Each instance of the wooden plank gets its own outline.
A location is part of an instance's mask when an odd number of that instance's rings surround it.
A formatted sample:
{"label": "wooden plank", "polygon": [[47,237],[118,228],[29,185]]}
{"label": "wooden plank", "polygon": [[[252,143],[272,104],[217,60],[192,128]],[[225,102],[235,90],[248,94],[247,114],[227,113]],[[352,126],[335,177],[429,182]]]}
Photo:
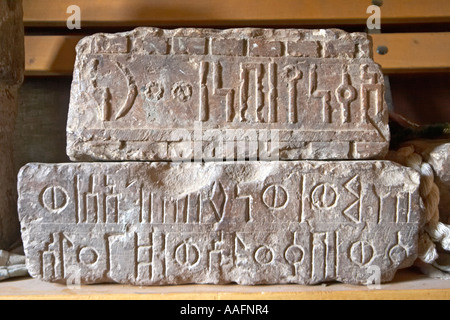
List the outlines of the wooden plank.
{"label": "wooden plank", "polygon": [[[374,42],[374,57],[376,62],[382,65],[384,74],[390,74],[410,72],[446,72],[450,71],[450,32],[443,33],[413,33],[391,34],[372,34]],[[73,67],[75,59],[75,46],[82,36],[25,36],[26,60],[26,75],[71,75],[73,71]],[[381,55],[376,52],[377,47],[383,45],[387,46],[388,50],[387,54]]]}
{"label": "wooden plank", "polygon": [[[390,34],[373,34],[374,50],[374,57],[376,62],[381,64],[385,73],[431,72],[440,71],[450,71],[450,32],[444,32],[442,33],[412,33]],[[376,52],[379,46],[386,46],[388,50],[387,54],[382,55]]]}
{"label": "wooden plank", "polygon": [[446,300],[450,299],[450,282],[436,279],[431,279],[411,270],[401,270],[397,274],[393,282],[381,285],[379,289],[370,289],[365,286],[354,286],[335,283],[325,286],[278,285],[274,286],[207,285],[137,287],[120,285],[106,285],[82,286],[75,290],[63,285],[42,282],[38,280],[27,278],[10,282],[0,282],[0,300],[13,299],[69,299],[73,300],[86,299],[99,300],[104,299],[125,300],[129,299],[176,300],[180,299],[185,300],[277,300],[300,300],[305,299],[309,300],[356,299],[402,300],[415,299]]}
{"label": "wooden plank", "polygon": [[[180,0],[95,0],[58,0],[24,0],[24,18],[25,26],[31,27],[38,26],[51,26],[66,27],[66,19],[71,15],[67,13],[68,6],[75,4],[81,8],[82,27],[103,26],[184,26],[193,25],[198,26],[293,25],[364,25],[369,16],[366,12],[372,1],[336,0],[226,0],[194,0],[190,1]],[[431,22],[450,22],[450,1],[444,0],[423,1],[419,0],[384,0],[381,10],[383,24]]]}
{"label": "wooden plank", "polygon": [[25,63],[26,75],[72,75],[76,55],[75,46],[82,37],[80,36],[25,36]]}

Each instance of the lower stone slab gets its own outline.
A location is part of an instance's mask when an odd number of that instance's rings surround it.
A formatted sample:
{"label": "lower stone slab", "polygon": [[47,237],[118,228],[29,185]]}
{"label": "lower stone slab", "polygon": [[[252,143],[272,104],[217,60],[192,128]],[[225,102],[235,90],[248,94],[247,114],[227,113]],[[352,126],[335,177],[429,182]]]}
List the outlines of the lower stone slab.
{"label": "lower stone slab", "polygon": [[333,162],[301,162],[172,163],[107,163],[29,164],[20,170],[18,183],[19,199],[18,206],[28,270],[32,276],[46,281],[88,284],[110,282],[139,285],[153,285],[199,283],[278,284],[287,283],[310,284],[332,281],[359,284],[391,281],[397,269],[410,266],[417,257],[417,243],[423,205],[419,195],[420,177],[415,171],[387,161]]}

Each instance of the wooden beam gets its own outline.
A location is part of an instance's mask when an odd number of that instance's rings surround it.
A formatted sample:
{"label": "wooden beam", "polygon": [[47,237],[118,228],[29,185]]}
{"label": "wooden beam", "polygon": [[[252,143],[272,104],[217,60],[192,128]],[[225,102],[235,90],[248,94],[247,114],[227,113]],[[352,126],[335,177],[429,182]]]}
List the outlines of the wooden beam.
{"label": "wooden beam", "polygon": [[75,46],[82,37],[80,36],[25,36],[25,71],[26,75],[38,75],[42,76],[53,75],[72,75],[76,55]]}
{"label": "wooden beam", "polygon": [[[450,32],[444,33],[413,33],[391,34],[378,34],[372,35],[374,43],[374,58],[376,62],[382,65],[384,74],[424,72],[450,72]],[[75,59],[75,46],[82,36],[25,36],[26,60],[26,75],[72,75]],[[376,52],[379,46],[386,46],[388,50],[387,54],[383,55]]]}
{"label": "wooden beam", "polygon": [[[367,14],[367,8],[372,4],[372,0],[244,0],[189,0],[112,0],[76,0],[24,0],[24,18],[25,26],[31,27],[42,26],[66,27],[66,20],[71,14],[67,14],[67,9],[70,5],[77,4],[81,10],[81,27],[108,26],[208,26],[281,25],[363,25],[371,14]],[[450,1],[446,0],[425,1],[421,0],[384,0],[381,10],[382,22],[388,24],[430,22],[450,22]]]}
{"label": "wooden beam", "polygon": [[[390,34],[376,34],[372,35],[374,46],[374,60],[383,67],[383,71],[388,74],[399,73],[424,72],[446,72],[450,71],[450,31],[443,33],[412,33]],[[381,46],[387,47],[387,53],[383,55],[376,51]]]}
{"label": "wooden beam", "polygon": [[34,279],[26,278],[8,282],[0,282],[0,300],[40,299],[65,300],[99,300],[103,299],[114,300],[142,299],[165,300],[264,300],[326,300],[450,300],[450,282],[441,280],[429,278],[409,270],[399,270],[392,282],[380,285],[380,289],[372,290],[365,286],[355,286],[335,283],[325,286],[280,285],[274,286],[249,286],[227,285],[196,285],[137,287],[111,284],[103,285],[83,286],[75,290],[62,285],[48,283]]}

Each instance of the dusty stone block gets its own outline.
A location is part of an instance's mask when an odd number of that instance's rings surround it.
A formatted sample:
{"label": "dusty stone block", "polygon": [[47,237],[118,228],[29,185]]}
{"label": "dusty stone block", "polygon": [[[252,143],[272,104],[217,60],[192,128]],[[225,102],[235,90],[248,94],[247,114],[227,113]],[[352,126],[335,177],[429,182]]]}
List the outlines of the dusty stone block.
{"label": "dusty stone block", "polygon": [[28,270],[32,276],[46,281],[91,283],[110,282],[144,285],[199,283],[277,284],[286,283],[312,284],[329,281],[364,284],[370,281],[390,281],[398,268],[409,267],[415,261],[423,206],[419,193],[420,176],[414,170],[386,161],[304,162],[140,163],[27,164],[19,174],[19,212]]}
{"label": "dusty stone block", "polygon": [[[139,28],[131,32],[115,34],[98,34],[82,39],[78,45],[67,130],[67,152],[72,160],[174,160],[169,149],[177,149],[184,159],[218,160],[255,158],[264,160],[335,159],[368,159],[382,157],[387,151],[390,139],[387,108],[384,99],[384,84],[380,67],[372,61],[371,39],[364,33],[349,34],[339,30],[247,29],[214,30],[210,29],[188,29],[166,30],[150,28]],[[242,150],[230,145],[245,142],[251,144]],[[205,139],[212,132],[217,137],[212,140]],[[336,151],[335,143],[343,147]],[[246,138],[239,136],[242,130]]]}
{"label": "dusty stone block", "polygon": [[13,147],[14,127],[17,110],[17,101],[18,89],[23,80],[24,66],[24,34],[22,18],[23,13],[22,6],[22,1],[14,1],[0,0],[0,144],[1,148],[0,157],[0,249],[8,249],[11,244],[19,238],[19,223],[17,218],[16,203],[16,179],[14,171],[13,156]]}

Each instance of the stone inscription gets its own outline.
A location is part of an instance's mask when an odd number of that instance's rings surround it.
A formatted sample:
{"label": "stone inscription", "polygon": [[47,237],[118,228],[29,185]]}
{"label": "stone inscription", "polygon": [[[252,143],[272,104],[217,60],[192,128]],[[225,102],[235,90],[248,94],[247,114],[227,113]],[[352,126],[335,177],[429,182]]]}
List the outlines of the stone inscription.
{"label": "stone inscription", "polygon": [[266,284],[289,283],[312,284],[335,280],[347,283],[366,283],[374,266],[380,269],[382,281],[390,281],[397,269],[411,265],[417,256],[417,241],[422,205],[418,192],[420,176],[412,170],[389,162],[362,161],[358,162],[251,162],[191,164],[147,163],[34,164],[26,165],[19,174],[19,213],[30,275],[47,281],[66,282],[77,276],[81,283],[115,282],[142,285],[197,283],[213,283]]}
{"label": "stone inscription", "polygon": [[[234,29],[221,31],[208,29],[190,29],[164,30],[149,28],[140,28],[131,32],[119,34],[101,34],[85,38],[78,45],[68,124],[68,154],[74,160],[172,160],[175,153],[186,159],[192,159],[195,155],[188,142],[201,139],[202,159],[241,158],[233,152],[218,151],[208,137],[213,135],[223,143],[233,141],[253,141],[260,142],[250,156],[257,159],[267,159],[275,151],[281,159],[365,159],[383,155],[388,148],[389,136],[383,77],[379,66],[372,61],[371,42],[364,34],[350,34],[336,30],[302,30]],[[194,135],[195,124],[201,126],[200,137]],[[265,131],[276,132],[276,137],[266,137]],[[278,145],[264,152],[276,138]]]}

